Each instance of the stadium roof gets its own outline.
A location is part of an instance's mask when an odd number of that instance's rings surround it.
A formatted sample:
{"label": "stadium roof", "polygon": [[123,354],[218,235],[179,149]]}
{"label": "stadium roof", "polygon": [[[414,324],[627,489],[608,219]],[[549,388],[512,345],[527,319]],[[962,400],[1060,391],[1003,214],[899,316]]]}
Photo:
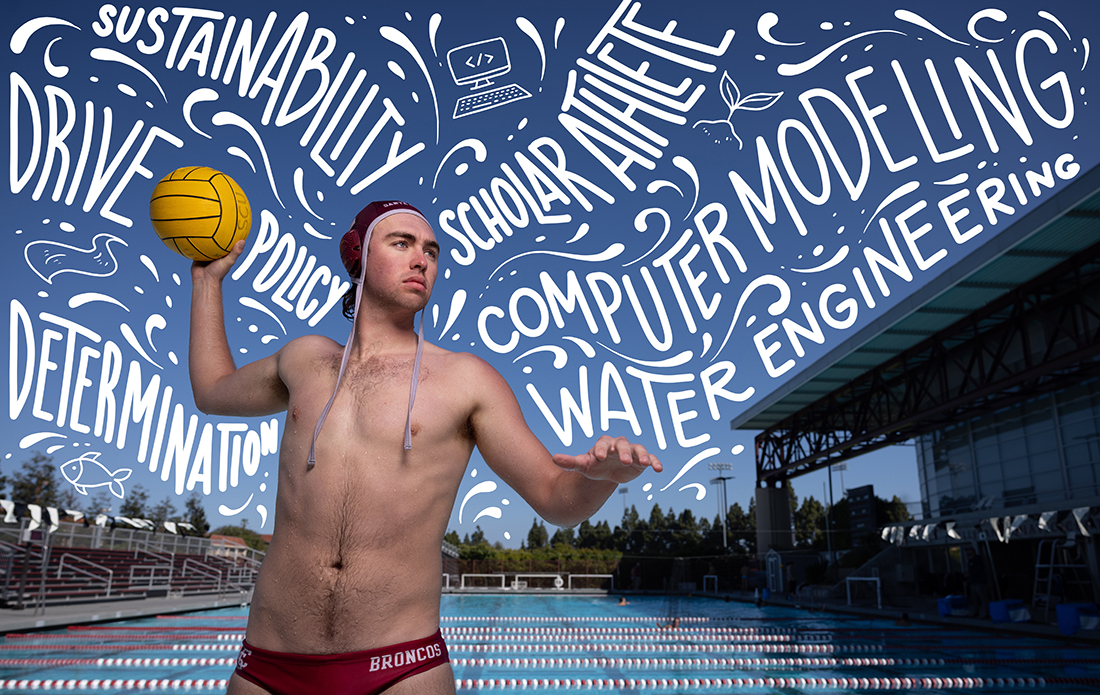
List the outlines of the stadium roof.
{"label": "stadium roof", "polygon": [[1100,241],[1100,165],[1086,173],[966,257],[916,291],[731,421],[731,429],[762,430],[770,427],[931,336],[1080,251]]}

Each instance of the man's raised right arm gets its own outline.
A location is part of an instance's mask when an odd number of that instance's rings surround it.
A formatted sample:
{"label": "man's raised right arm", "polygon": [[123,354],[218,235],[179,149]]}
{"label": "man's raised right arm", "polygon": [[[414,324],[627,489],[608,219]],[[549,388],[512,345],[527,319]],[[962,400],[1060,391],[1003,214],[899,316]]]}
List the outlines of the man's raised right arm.
{"label": "man's raised right arm", "polygon": [[193,289],[192,295],[189,350],[189,372],[195,402],[200,411],[213,415],[261,416],[286,410],[289,393],[278,372],[278,353],[236,368],[225,330],[222,291],[222,282],[245,245],[241,240],[226,257],[209,263],[194,263],[191,270]]}

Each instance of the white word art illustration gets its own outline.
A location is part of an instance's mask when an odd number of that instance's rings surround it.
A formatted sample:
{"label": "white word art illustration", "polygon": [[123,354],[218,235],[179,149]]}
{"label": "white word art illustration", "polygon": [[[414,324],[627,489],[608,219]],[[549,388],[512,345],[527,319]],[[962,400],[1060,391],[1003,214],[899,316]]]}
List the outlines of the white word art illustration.
{"label": "white word art illustration", "polygon": [[87,495],[90,488],[107,487],[115,497],[122,499],[125,493],[122,482],[130,478],[133,469],[127,468],[119,468],[112,471],[99,461],[100,452],[88,452],[61,465],[60,469],[65,479],[82,495]]}
{"label": "white word art illustration", "polygon": [[453,118],[458,118],[479,113],[530,97],[530,93],[515,83],[492,88],[494,78],[502,77],[512,69],[506,42],[502,37],[468,44],[451,49],[447,55],[447,61],[454,83],[459,86],[469,86],[473,93],[462,97],[456,103]]}
{"label": "white word art illustration", "polygon": [[739,88],[727,72],[723,72],[719,88],[720,93],[729,110],[726,119],[710,120],[698,120],[693,127],[703,124],[704,130],[709,133],[708,125],[724,124],[729,127],[732,137],[737,140],[739,149],[743,149],[743,141],[737,134],[732,122],[734,112],[739,109],[747,111],[762,111],[774,105],[784,92],[769,93],[765,92],[750,94],[742,97]]}
{"label": "white word art illustration", "polygon": [[25,260],[34,273],[44,281],[51,284],[56,276],[67,273],[92,277],[109,277],[118,270],[118,262],[110,247],[110,242],[116,242],[125,246],[126,242],[113,234],[101,233],[93,237],[90,248],[82,248],[68,244],[46,240],[31,241],[24,249]]}

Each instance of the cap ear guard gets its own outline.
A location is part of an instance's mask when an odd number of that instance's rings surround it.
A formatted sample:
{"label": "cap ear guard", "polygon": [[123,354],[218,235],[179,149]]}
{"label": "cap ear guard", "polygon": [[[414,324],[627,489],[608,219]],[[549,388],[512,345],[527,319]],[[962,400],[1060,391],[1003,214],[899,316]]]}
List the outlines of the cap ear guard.
{"label": "cap ear guard", "polygon": [[[316,442],[334,400],[349,360],[352,343],[354,339],[365,274],[365,259],[373,231],[380,221],[394,214],[413,214],[430,226],[425,217],[412,205],[399,201],[376,201],[367,205],[356,217],[351,228],[342,238],[340,244],[341,259],[353,282],[357,285],[351,331],[345,346],[336,385],[318,420],[311,443],[307,464],[308,468],[314,467]],[[412,377],[404,440],[404,450],[411,450],[411,416],[418,384],[423,344],[423,314],[418,328],[417,345]]]}

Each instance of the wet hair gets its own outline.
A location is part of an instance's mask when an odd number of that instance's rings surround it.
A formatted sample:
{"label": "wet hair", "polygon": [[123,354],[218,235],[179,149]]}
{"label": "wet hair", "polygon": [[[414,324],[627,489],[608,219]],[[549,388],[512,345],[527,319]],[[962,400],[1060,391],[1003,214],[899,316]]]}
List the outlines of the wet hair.
{"label": "wet hair", "polygon": [[356,287],[353,282],[345,293],[342,298],[342,314],[350,321],[354,321]]}

